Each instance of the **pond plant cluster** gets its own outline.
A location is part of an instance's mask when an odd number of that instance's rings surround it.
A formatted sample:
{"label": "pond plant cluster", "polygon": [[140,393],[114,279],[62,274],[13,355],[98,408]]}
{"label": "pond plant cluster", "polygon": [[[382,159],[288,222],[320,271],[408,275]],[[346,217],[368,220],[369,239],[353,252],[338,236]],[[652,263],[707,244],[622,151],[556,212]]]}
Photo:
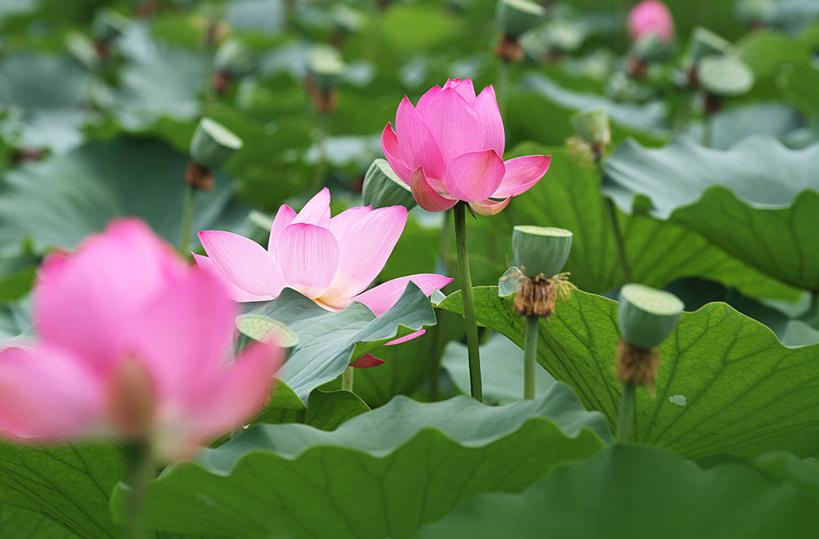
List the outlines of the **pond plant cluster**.
{"label": "pond plant cluster", "polygon": [[2,539],[273,538],[819,538],[819,3],[801,0],[352,0],[341,2],[310,0],[3,0],[0,7],[0,533]]}

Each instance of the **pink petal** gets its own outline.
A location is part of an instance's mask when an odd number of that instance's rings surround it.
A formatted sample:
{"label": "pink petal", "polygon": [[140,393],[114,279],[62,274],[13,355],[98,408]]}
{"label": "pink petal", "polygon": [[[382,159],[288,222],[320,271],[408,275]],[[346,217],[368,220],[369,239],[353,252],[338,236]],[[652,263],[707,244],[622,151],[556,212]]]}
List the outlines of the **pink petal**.
{"label": "pink petal", "polygon": [[395,173],[405,182],[409,183],[411,174],[411,170],[404,162],[400,156],[400,151],[398,145],[398,139],[389,122],[382,132],[381,142],[382,146],[382,150],[387,160]]}
{"label": "pink petal", "polygon": [[271,229],[268,241],[268,251],[273,252],[281,234],[281,232],[295,220],[297,214],[288,204],[283,204],[279,209],[274,219]]}
{"label": "pink petal", "polygon": [[239,287],[229,280],[215,268],[210,258],[192,252],[195,263],[201,268],[214,274],[226,287],[232,299],[237,302],[249,302],[268,301],[274,299],[272,295],[255,295],[250,293]]}
{"label": "pink petal", "polygon": [[423,167],[427,174],[437,178],[442,178],[445,168],[444,163],[438,143],[427,125],[407,97],[404,97],[399,106],[396,115],[396,132],[398,140],[399,154],[409,169],[413,170],[419,167]]}
{"label": "pink petal", "polygon": [[465,201],[481,201],[491,196],[502,182],[505,171],[504,163],[494,150],[486,150],[464,154],[458,157],[448,165],[445,181],[446,187],[450,195],[454,198]]}
{"label": "pink petal", "polygon": [[351,363],[350,362],[350,366],[356,368],[370,368],[375,367],[384,363],[382,359],[376,357],[370,354],[365,354],[367,355],[362,356]]}
{"label": "pink petal", "polygon": [[454,90],[469,103],[474,102],[476,95],[474,89],[472,79],[461,79],[455,78],[453,79],[449,79],[443,86],[444,89],[450,88]]}
{"label": "pink petal", "polygon": [[340,256],[338,243],[328,229],[305,223],[291,224],[282,232],[276,254],[281,270],[285,286],[292,288],[311,298],[318,298],[331,283],[339,265]]}
{"label": "pink petal", "polygon": [[422,336],[426,333],[425,329],[419,330],[393,340],[386,343],[385,346],[392,346],[402,344],[410,341]]}
{"label": "pink petal", "polygon": [[217,274],[230,284],[254,296],[266,296],[275,297],[280,293],[283,286],[282,279],[276,265],[275,261],[261,245],[240,235],[224,231],[200,231],[199,238]]}
{"label": "pink petal", "polygon": [[143,222],[136,220],[114,221],[104,233],[87,238],[73,255],[57,254],[47,260],[34,292],[34,322],[43,343],[65,348],[101,367],[112,359],[112,341],[129,322],[134,312],[163,291],[182,275],[185,265],[168,246],[155,236]]}
{"label": "pink petal", "polygon": [[504,127],[493,86],[490,85],[483,89],[475,102],[475,110],[483,129],[484,139],[483,148],[494,150],[499,156],[503,156],[505,145],[505,138]]}
{"label": "pink petal", "polygon": [[[461,154],[487,149],[484,145],[484,131],[483,126],[471,104],[466,101],[457,91],[451,88],[445,88],[425,102],[422,117],[424,123],[435,140],[445,163],[449,163]],[[427,174],[436,177],[440,177],[426,166],[422,164]],[[403,142],[400,129],[398,133],[399,142]],[[407,164],[412,168],[414,164],[407,160]]]}
{"label": "pink petal", "polygon": [[430,184],[422,168],[416,169],[411,177],[410,184],[412,193],[416,201],[423,209],[433,212],[445,211],[456,204],[457,200],[441,196]]}
{"label": "pink petal", "polygon": [[498,201],[488,199],[483,201],[471,202],[469,204],[473,211],[478,214],[488,216],[494,215],[506,208],[511,200],[511,197],[506,199]]}
{"label": "pink petal", "polygon": [[548,170],[551,162],[551,156],[541,156],[534,155],[515,158],[505,161],[505,173],[502,182],[496,191],[490,196],[500,199],[518,195],[526,191],[539,182]]}
{"label": "pink petal", "polygon": [[156,384],[157,395],[160,400],[176,398],[195,389],[200,380],[218,369],[232,341],[237,310],[234,302],[230,299],[224,286],[212,273],[198,268],[191,268],[186,277],[174,287],[148,305],[142,312],[132,318],[125,333],[118,342],[119,356],[137,359],[145,366]]}
{"label": "pink petal", "polygon": [[45,346],[38,346],[29,348],[8,348],[0,351],[0,436],[20,441],[64,441],[88,436],[104,417],[104,387],[99,377],[84,363],[83,359],[66,350]]}
{"label": "pink petal", "polygon": [[300,223],[307,223],[325,228],[329,226],[331,216],[330,203],[331,196],[329,189],[325,187],[310,199],[304,206],[292,222],[293,224]]}
{"label": "pink petal", "polygon": [[430,296],[434,291],[442,288],[449,284],[454,279],[438,274],[416,274],[391,280],[366,291],[354,297],[353,300],[365,305],[378,316],[389,310],[400,298],[411,281],[420,288],[426,296]]}
{"label": "pink petal", "polygon": [[235,361],[223,366],[208,380],[199,385],[196,392],[189,395],[187,400],[180,405],[182,413],[162,427],[167,441],[159,440],[161,454],[171,459],[187,456],[198,445],[202,445],[219,435],[239,428],[264,406],[268,399],[274,382],[274,377],[282,362],[281,349],[269,343],[253,343]]}
{"label": "pink petal", "polygon": [[357,218],[346,219],[341,226],[331,228],[339,246],[339,266],[332,283],[321,299],[331,305],[339,300],[348,300],[367,288],[384,267],[404,228],[407,220],[407,209],[401,205],[376,209],[365,213],[357,213]]}

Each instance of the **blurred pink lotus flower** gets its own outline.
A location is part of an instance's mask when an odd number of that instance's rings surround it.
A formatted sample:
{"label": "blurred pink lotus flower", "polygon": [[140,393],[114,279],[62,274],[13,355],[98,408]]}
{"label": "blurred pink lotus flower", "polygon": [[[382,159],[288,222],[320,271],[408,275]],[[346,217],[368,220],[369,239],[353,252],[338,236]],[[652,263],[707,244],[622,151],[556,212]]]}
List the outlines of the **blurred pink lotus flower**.
{"label": "blurred pink lotus flower", "polygon": [[285,287],[297,290],[327,310],[336,311],[344,308],[354,301],[364,304],[378,316],[393,307],[411,280],[428,295],[452,282],[451,278],[436,274],[417,274],[394,279],[367,290],[386,263],[406,224],[407,210],[402,205],[373,209],[369,207],[353,207],[332,218],[330,210],[330,191],[325,187],[297,213],[286,204],[280,207],[272,225],[267,249],[245,237],[225,231],[201,231],[199,237],[208,257],[194,255],[198,264],[211,270],[227,284],[234,299],[240,302],[267,301],[276,298]]}
{"label": "blurred pink lotus flower", "polygon": [[672,16],[668,8],[663,2],[656,0],[646,0],[635,6],[630,13],[628,19],[628,27],[630,35],[634,42],[648,35],[654,34],[664,41],[671,41],[674,34],[674,25]]}
{"label": "blurred pink lotus flower", "polygon": [[188,266],[141,221],[123,220],[112,223],[104,233],[88,238],[74,254],[53,254],[44,262],[34,293],[34,321],[40,341],[30,345],[18,345],[0,350],[0,435],[17,441],[33,443],[69,441],[82,438],[113,437],[150,443],[158,458],[169,459],[187,456],[201,444],[238,426],[265,403],[282,357],[277,346],[259,343],[247,349],[234,363],[226,361],[233,337],[236,307],[221,282],[208,272]]}
{"label": "blurred pink lotus flower", "polygon": [[468,202],[475,212],[486,215],[498,213],[506,207],[513,196],[519,195],[534,186],[548,170],[551,157],[535,155],[519,157],[503,161],[505,141],[504,129],[493,86],[485,87],[477,97],[471,80],[450,79],[442,87],[436,86],[427,91],[414,107],[405,95],[396,112],[395,131],[389,122],[382,132],[382,149],[386,158],[397,175],[410,186],[415,199],[422,208],[434,212],[447,210],[460,201]]}

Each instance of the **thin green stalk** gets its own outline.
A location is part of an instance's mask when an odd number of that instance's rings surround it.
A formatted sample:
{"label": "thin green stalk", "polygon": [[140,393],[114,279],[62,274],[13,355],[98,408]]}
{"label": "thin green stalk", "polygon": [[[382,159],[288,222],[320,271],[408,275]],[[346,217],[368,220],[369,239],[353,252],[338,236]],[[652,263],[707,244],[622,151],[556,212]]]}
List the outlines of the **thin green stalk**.
{"label": "thin green stalk", "polygon": [[524,399],[535,399],[535,381],[537,350],[538,340],[539,318],[534,316],[529,316],[526,321],[526,325],[524,355]]}
{"label": "thin green stalk", "polygon": [[191,239],[194,208],[195,188],[189,184],[186,187],[183,205],[182,226],[182,233],[180,245],[180,254],[184,257],[188,257]]}
{"label": "thin green stalk", "polygon": [[711,147],[713,140],[713,120],[711,115],[707,114],[703,121],[703,130],[702,145],[706,147]]}
{"label": "thin green stalk", "polygon": [[635,386],[633,382],[628,382],[624,385],[624,389],[619,418],[617,434],[617,440],[622,443],[627,443],[631,442],[633,433],[634,421],[635,393]]}
{"label": "thin green stalk", "polygon": [[810,323],[815,327],[819,329],[819,292],[814,290],[811,294],[810,311],[811,315],[813,318],[808,320],[808,323]]}
{"label": "thin green stalk", "polygon": [[341,385],[341,389],[346,391],[353,392],[354,380],[354,368],[348,366],[342,375]]}
{"label": "thin green stalk", "polygon": [[456,242],[458,273],[461,285],[465,324],[465,328],[468,352],[471,394],[477,401],[482,401],[482,385],[479,344],[470,268],[466,238],[466,206],[465,202],[458,202],[453,209],[453,214]]}
{"label": "thin green stalk", "polygon": [[[430,330],[435,334],[432,343],[432,350],[434,361],[430,383],[430,399],[435,402],[438,399],[440,387],[440,376],[442,365],[442,357],[445,344],[446,335],[443,327],[441,318],[439,315],[438,324]],[[451,226],[450,221],[445,214],[443,221],[438,259],[436,262],[436,271],[445,275],[452,275],[449,253],[450,246]]]}
{"label": "thin green stalk", "polygon": [[126,457],[128,473],[125,524],[125,539],[146,539],[148,535],[144,525],[142,516],[143,502],[148,482],[154,477],[155,471],[150,447],[144,442],[135,442],[126,446]]}
{"label": "thin green stalk", "polygon": [[327,113],[323,112],[318,112],[318,144],[319,156],[313,180],[311,193],[317,191],[322,187],[327,171],[327,160],[326,143],[329,118]]}
{"label": "thin green stalk", "polygon": [[607,211],[614,238],[618,256],[626,283],[632,281],[632,274],[626,251],[625,242],[619,222],[617,214],[617,209],[613,200],[609,198],[607,201]]}

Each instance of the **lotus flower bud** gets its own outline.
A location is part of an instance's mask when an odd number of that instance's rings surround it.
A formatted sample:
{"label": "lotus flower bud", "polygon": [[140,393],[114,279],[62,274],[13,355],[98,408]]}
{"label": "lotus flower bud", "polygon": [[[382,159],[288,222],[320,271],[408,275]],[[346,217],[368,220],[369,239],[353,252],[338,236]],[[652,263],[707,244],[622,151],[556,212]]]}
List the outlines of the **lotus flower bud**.
{"label": "lotus flower bud", "polygon": [[648,35],[652,34],[665,41],[669,41],[673,39],[674,31],[674,25],[672,16],[667,6],[662,2],[658,0],[645,0],[633,8],[628,17],[628,28],[632,39],[636,41]]}
{"label": "lotus flower bud", "polygon": [[369,168],[364,179],[362,195],[364,204],[377,208],[396,205],[401,205],[411,210],[416,204],[409,186],[396,175],[387,161],[383,159],[375,159]]}
{"label": "lotus flower bud", "polygon": [[533,28],[538,24],[545,14],[545,9],[540,5],[534,2],[527,0],[500,0],[498,3],[498,10],[497,14],[500,27],[504,35],[514,38],[518,38],[523,34]]}
{"label": "lotus flower bud", "polygon": [[578,137],[584,142],[593,147],[606,146],[611,141],[611,131],[609,119],[607,111],[602,108],[595,108],[575,113],[571,118],[571,123]]}
{"label": "lotus flower bud", "polygon": [[513,227],[513,254],[515,263],[526,275],[531,277],[541,275],[549,277],[560,273],[568,258],[571,248],[573,235],[568,229],[524,225]]}
{"label": "lotus flower bud", "polygon": [[249,50],[239,41],[234,39],[230,39],[221,44],[214,56],[214,68],[217,72],[225,74],[232,78],[241,77],[253,71],[254,67],[254,60]]}
{"label": "lotus flower bud", "polygon": [[222,125],[208,118],[201,118],[192,138],[190,148],[190,156],[195,163],[207,167],[214,167],[223,163],[237,150],[241,148],[243,144],[241,139]]}
{"label": "lotus flower bud", "polygon": [[620,302],[618,312],[619,326],[623,341],[635,347],[645,350],[650,350],[660,345],[674,330],[679,321],[684,305],[676,296],[670,293],[638,284],[628,284],[622,287],[620,295]]}

